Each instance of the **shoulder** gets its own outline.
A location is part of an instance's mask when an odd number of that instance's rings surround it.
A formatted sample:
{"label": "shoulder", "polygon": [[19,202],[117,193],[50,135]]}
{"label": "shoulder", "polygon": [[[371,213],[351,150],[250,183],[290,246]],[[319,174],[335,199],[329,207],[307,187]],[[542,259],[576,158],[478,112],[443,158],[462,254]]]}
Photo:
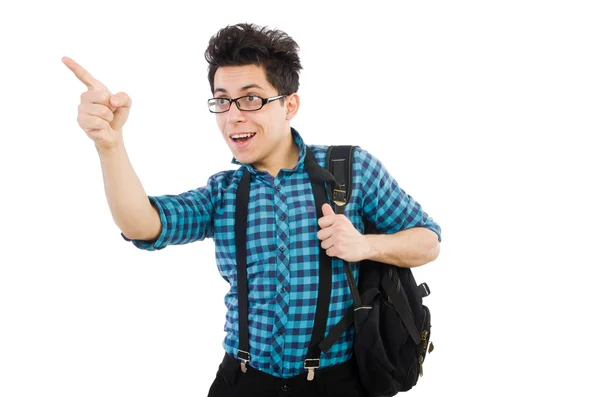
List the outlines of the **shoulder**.
{"label": "shoulder", "polygon": [[305,146],[309,149],[313,154],[318,164],[324,167],[325,167],[325,164],[327,152],[330,146],[322,145],[314,145],[310,144]]}
{"label": "shoulder", "polygon": [[[370,178],[374,175],[387,174],[387,170],[381,161],[373,154],[359,146],[354,146],[354,149],[351,155],[352,157],[352,165],[355,177],[361,176]],[[306,146],[313,154],[318,164],[323,167],[327,168],[326,162],[328,150],[333,146],[327,145],[316,145],[310,144]]]}
{"label": "shoulder", "polygon": [[[360,146],[354,146],[353,154],[352,155],[354,164],[362,165],[380,161],[377,158],[366,150],[361,148]],[[310,144],[305,146],[312,151],[316,159],[321,165],[325,165],[326,158],[328,151],[331,147],[330,145],[316,145]]]}
{"label": "shoulder", "polygon": [[[352,157],[354,166],[364,170],[375,170],[379,171],[383,166],[380,160],[373,154],[359,146],[354,146]],[[325,164],[327,153],[331,146],[325,145],[306,145],[313,153],[320,165],[324,166]]]}
{"label": "shoulder", "polygon": [[362,170],[366,173],[374,173],[387,172],[383,164],[375,155],[368,151],[362,148],[357,146],[354,151],[353,156],[353,162],[354,166]]}
{"label": "shoulder", "polygon": [[209,177],[205,188],[208,195],[213,206],[217,211],[221,211],[228,202],[227,196],[231,201],[234,196],[243,172],[241,166],[238,170],[228,170],[217,172]]}
{"label": "shoulder", "polygon": [[237,183],[237,180],[239,180],[239,176],[236,174],[241,174],[241,166],[240,169],[234,170],[227,170],[221,171],[212,175],[208,179],[208,185],[212,188],[226,189],[232,185]]}

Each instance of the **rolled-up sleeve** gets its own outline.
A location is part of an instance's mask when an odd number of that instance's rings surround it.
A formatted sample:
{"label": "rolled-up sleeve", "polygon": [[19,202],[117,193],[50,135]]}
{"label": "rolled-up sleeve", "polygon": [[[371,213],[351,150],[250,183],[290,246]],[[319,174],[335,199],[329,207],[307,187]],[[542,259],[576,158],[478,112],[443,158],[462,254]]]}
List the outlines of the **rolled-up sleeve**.
{"label": "rolled-up sleeve", "polygon": [[420,204],[402,189],[380,161],[374,156],[365,150],[357,148],[355,154],[355,167],[361,171],[362,175],[361,180],[362,184],[361,188],[363,205],[363,216],[376,227],[379,232],[389,234],[415,227],[425,227],[436,233],[441,243],[441,228],[422,208]]}
{"label": "rolled-up sleeve", "polygon": [[215,204],[222,192],[220,183],[222,179],[218,174],[210,177],[207,186],[202,187],[176,195],[148,196],[151,203],[158,211],[161,223],[161,233],[156,239],[151,241],[130,239],[121,233],[124,239],[138,248],[150,251],[162,249],[169,245],[181,245],[213,237],[214,229],[214,222]]}

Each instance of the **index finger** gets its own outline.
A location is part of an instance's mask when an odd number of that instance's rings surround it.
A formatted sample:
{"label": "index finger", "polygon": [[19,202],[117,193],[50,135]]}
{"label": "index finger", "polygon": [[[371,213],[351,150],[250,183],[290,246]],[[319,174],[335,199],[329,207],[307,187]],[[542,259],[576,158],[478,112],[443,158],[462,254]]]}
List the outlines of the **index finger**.
{"label": "index finger", "polygon": [[72,71],[79,80],[85,84],[88,89],[101,90],[108,90],[101,82],[97,80],[83,67],[73,60],[67,57],[63,57],[62,60],[65,65]]}

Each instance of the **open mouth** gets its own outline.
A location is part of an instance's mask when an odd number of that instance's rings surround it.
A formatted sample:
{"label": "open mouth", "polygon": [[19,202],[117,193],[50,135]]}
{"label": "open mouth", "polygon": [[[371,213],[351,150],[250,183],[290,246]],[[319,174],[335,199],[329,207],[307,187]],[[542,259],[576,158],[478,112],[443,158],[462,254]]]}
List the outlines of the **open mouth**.
{"label": "open mouth", "polygon": [[253,138],[256,134],[257,133],[244,133],[242,134],[235,134],[231,136],[231,139],[237,144],[235,145],[243,146],[249,143]]}

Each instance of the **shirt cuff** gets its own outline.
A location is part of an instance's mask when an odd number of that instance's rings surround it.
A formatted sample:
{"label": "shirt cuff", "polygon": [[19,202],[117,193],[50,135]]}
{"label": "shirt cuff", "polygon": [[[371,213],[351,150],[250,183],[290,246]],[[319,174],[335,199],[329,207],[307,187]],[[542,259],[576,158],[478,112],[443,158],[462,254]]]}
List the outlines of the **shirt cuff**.
{"label": "shirt cuff", "polygon": [[432,223],[434,224],[427,224],[421,227],[424,227],[436,233],[438,237],[438,242],[440,242],[442,241],[441,234],[441,230],[440,226],[436,223]]}
{"label": "shirt cuff", "polygon": [[168,241],[166,241],[167,231],[166,224],[167,226],[167,220],[163,209],[160,204],[160,200],[152,196],[147,196],[151,203],[158,211],[161,223],[161,231],[159,235],[156,239],[152,240],[141,240],[131,239],[126,236],[121,232],[121,236],[125,241],[130,242],[136,247],[140,249],[149,251],[160,250],[164,248],[168,245]]}

